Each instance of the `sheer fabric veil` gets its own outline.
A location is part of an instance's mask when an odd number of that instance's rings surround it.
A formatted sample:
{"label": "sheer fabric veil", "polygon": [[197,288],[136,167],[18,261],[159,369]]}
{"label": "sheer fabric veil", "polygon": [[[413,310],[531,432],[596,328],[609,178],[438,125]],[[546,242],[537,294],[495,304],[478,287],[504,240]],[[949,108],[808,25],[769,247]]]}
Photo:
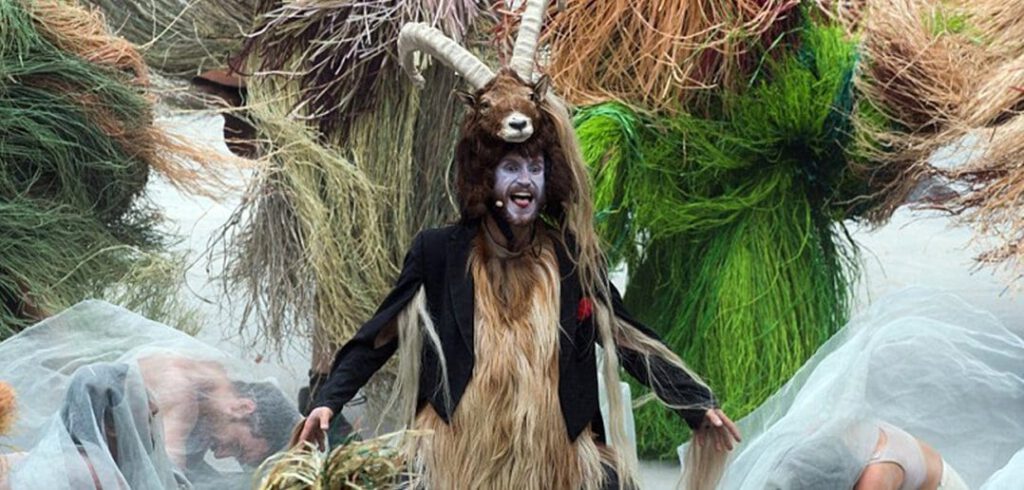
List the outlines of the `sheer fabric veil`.
{"label": "sheer fabric veil", "polygon": [[[251,366],[168,326],[147,319],[122,308],[100,301],[84,301],[0,343],[0,378],[14,386],[18,399],[18,419],[9,437],[0,438],[0,449],[12,462],[8,481],[12,489],[58,489],[121,488],[144,489],[209,488],[252,488],[253,467],[230,460],[216,460],[211,450],[218,426],[203,422],[206,412],[197,412],[195,426],[184,443],[172,448],[164,423],[170,412],[180,407],[161,406],[161,402],[181,404],[198,400],[207,403],[239,382],[268,387],[274,401],[256,413],[260,420],[252,432],[262,434],[287,433],[298,417],[297,409],[282,400],[289,399],[269,381],[252,379]],[[173,453],[188,464],[176,463]],[[258,446],[268,452],[277,448]]]}
{"label": "sheer fabric veil", "polygon": [[920,288],[908,288],[881,298],[834,336],[801,369],[791,381],[739,423],[745,439],[730,460],[721,489],[804,488],[851,488],[877,442],[877,421],[889,422],[933,446],[972,488],[994,489],[1013,488],[1024,480],[1024,340],[993,317],[953,295]]}

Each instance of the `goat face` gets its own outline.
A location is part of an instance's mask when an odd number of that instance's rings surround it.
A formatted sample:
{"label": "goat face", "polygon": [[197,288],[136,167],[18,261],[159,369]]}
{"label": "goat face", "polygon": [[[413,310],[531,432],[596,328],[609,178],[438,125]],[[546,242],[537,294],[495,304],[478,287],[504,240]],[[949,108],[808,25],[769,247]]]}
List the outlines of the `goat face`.
{"label": "goat face", "polygon": [[509,143],[524,143],[536,132],[541,116],[539,105],[548,90],[549,80],[546,75],[532,85],[524,81],[511,69],[502,69],[489,83],[475,93],[459,92],[459,96],[470,106],[463,124],[464,135],[472,134],[476,136],[503,141]]}

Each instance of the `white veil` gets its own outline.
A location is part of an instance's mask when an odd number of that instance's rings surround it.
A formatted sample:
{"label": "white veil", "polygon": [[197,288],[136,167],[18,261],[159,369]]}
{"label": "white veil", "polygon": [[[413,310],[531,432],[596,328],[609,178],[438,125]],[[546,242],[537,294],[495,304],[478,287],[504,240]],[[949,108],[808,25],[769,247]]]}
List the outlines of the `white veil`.
{"label": "white veil", "polygon": [[[0,439],[0,452],[7,452],[10,487],[39,489],[124,488],[147,489],[170,488],[251,488],[254,465],[215,459],[214,449],[230,452],[245,446],[249,455],[265,456],[282,447],[299,415],[293,403],[271,381],[251,379],[251,366],[172,328],[102,301],[84,301],[0,343],[0,379],[11,384],[17,394],[18,418],[9,436]],[[169,404],[166,400],[196,402],[194,416],[182,444],[172,447],[166,424],[185,403]],[[236,422],[231,430],[248,429],[259,444],[246,444],[250,439],[229,439],[227,429],[213,418],[213,402],[245,412],[244,422]],[[177,464],[174,454],[187,463]],[[222,441],[237,441],[237,446]]]}
{"label": "white veil", "polygon": [[[802,488],[852,488],[877,439],[876,421],[884,421],[901,428],[934,447],[972,488],[1015,488],[1024,475],[1024,341],[989,314],[970,306],[954,295],[914,288],[887,295],[837,333],[801,369],[791,381],[739,423],[745,440],[733,453],[721,489]],[[822,466],[822,457],[835,463]]]}

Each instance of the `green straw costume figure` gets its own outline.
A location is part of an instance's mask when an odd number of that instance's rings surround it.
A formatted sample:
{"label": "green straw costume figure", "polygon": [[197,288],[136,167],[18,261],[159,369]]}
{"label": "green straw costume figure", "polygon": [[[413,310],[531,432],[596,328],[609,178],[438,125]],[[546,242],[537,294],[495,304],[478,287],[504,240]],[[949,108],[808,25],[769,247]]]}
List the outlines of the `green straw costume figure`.
{"label": "green straw costume figure", "polygon": [[[1022,100],[1024,45],[1020,42],[1024,9],[996,2],[870,1],[858,4],[786,1],[705,2],[697,0],[664,5],[659,2],[579,2],[554,17],[548,33],[552,78],[579,107],[576,127],[595,182],[598,226],[611,249],[611,262],[627,265],[628,285],[625,301],[718,389],[724,409],[741,418],[779,388],[846,319],[851,291],[857,276],[856,246],[845,233],[843,222],[854,218],[882,225],[900,205],[918,199],[962,213],[984,233],[1003,236],[983,259],[1019,261],[1020,219],[1021,174],[1008,155],[1018,154]],[[647,457],[675,457],[675,446],[688,436],[665,411],[650,403],[636,413],[639,451]],[[938,170],[928,160],[937,149],[960,143],[969,134],[990,139],[991,144],[973,150],[973,163],[953,170]],[[967,183],[966,192],[931,195],[914,191],[944,180]]]}
{"label": "green straw costume figure", "polygon": [[[867,182],[853,171],[854,73],[857,59],[856,46],[843,29],[793,1],[781,6],[770,2],[759,11],[775,20],[751,31],[733,23],[738,42],[721,32],[722,43],[695,47],[682,59],[690,81],[705,88],[679,86],[664,100],[653,100],[643,86],[630,91],[620,83],[625,73],[590,73],[576,95],[580,101],[610,100],[581,107],[574,121],[595,182],[598,226],[610,249],[610,261],[628,266],[627,304],[664,336],[668,345],[718,388],[723,408],[741,418],[782,385],[846,320],[851,285],[856,270],[854,245],[846,238],[841,220],[855,217],[867,207],[853,201],[867,189]],[[646,404],[636,410],[638,449],[642,456],[671,458],[688,431],[656,404]],[[567,59],[572,35],[553,30],[552,76],[573,79],[581,74]],[[590,17],[615,18],[611,12],[570,11],[562,21],[563,30],[581,29]],[[620,25],[608,43],[625,42],[630,31]],[[658,74],[635,74],[639,80],[658,79]]]}

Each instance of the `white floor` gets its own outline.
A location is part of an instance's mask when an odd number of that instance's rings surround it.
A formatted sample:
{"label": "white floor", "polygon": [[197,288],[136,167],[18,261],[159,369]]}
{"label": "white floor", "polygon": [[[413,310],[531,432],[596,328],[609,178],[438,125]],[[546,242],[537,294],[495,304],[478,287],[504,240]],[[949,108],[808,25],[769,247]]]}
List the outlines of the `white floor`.
{"label": "white floor", "polygon": [[[1024,296],[1008,287],[1014,278],[1008,273],[996,273],[989,269],[978,269],[971,258],[979,251],[971,241],[973,236],[970,230],[953,225],[948,218],[936,212],[918,213],[902,209],[888,225],[874,231],[851,223],[849,229],[862,251],[862,278],[857,287],[855,310],[860,310],[874,298],[910,285],[921,285],[952,291],[979,307],[991,311],[1012,329],[1024,333]],[[254,360],[260,359],[260,373],[275,378],[288,393],[295,393],[304,382],[309,356],[300,349],[293,349],[279,356],[239,341],[237,316],[218,285],[209,280],[221,270],[219,261],[210,262],[202,253],[213,233],[225,222],[239,202],[240,192],[230,193],[218,201],[184,196],[163,182],[156,181],[150,185],[150,197],[166,213],[168,229],[183,236],[178,248],[191,254],[193,263],[187,274],[188,294],[209,319],[208,325],[199,336],[229,352]],[[220,137],[220,119],[216,117],[179,118],[167,122],[189,137],[225,148]],[[671,463],[645,462],[642,466],[644,489],[673,488],[679,468]]]}

